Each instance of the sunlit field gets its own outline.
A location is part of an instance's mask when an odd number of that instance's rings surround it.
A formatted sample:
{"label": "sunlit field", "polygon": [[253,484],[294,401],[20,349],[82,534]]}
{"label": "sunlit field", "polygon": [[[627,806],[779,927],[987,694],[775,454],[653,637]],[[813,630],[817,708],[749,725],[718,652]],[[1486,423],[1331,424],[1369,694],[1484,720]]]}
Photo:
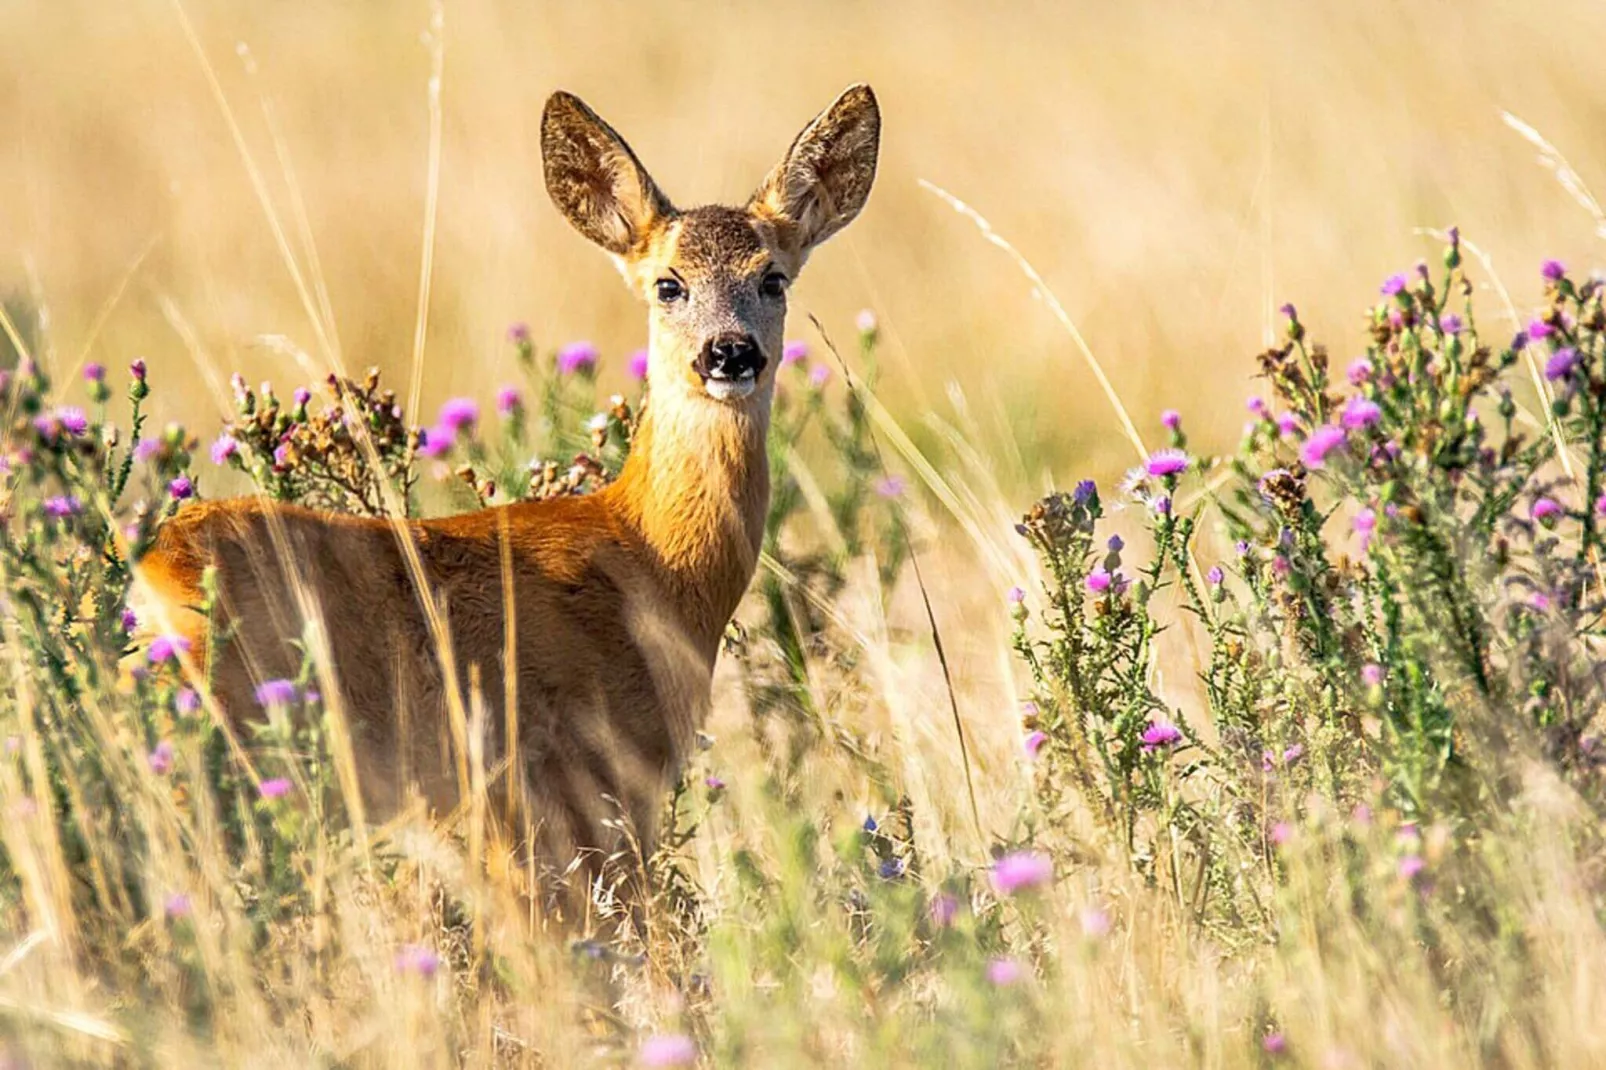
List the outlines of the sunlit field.
{"label": "sunlit field", "polygon": [[[15,1],[0,10],[1,592],[0,1066],[1606,1066],[1606,860],[1600,659],[1606,591],[1606,314],[1596,270],[1606,236],[1606,82],[1597,75],[1606,14],[1597,4],[923,4],[756,6]],[[487,816],[507,780],[481,765],[460,811],[368,815],[358,801],[351,741],[314,643],[299,676],[261,691],[267,726],[235,736],[157,624],[127,611],[139,559],[163,524],[201,500],[251,494],[377,515],[391,502],[418,517],[598,489],[618,473],[641,413],[645,313],[612,266],[556,212],[543,185],[539,115],[554,89],[577,92],[623,134],[676,203],[742,203],[811,115],[854,81],[874,85],[885,122],[876,187],[860,219],[813,256],[791,299],[768,450],[774,486],[762,561],[721,652],[709,720],[666,805],[642,903],[597,887],[582,918],[547,919],[519,850]],[[369,431],[315,446],[337,405]]]}

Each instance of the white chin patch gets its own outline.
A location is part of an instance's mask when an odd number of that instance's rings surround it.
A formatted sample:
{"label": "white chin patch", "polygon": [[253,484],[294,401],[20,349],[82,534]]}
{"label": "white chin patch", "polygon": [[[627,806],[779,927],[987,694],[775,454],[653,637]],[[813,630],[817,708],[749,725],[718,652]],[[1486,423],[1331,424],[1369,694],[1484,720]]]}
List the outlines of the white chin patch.
{"label": "white chin patch", "polygon": [[711,378],[704,381],[708,394],[716,400],[740,400],[749,396],[756,390],[756,377],[746,377],[738,379],[717,379]]}

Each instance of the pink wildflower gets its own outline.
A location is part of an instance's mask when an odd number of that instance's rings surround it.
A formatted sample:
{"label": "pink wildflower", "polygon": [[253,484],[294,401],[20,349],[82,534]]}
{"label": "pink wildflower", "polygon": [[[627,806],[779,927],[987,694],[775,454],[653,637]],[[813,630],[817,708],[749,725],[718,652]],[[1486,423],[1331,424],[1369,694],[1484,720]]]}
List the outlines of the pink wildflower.
{"label": "pink wildflower", "polygon": [[1012,895],[1050,883],[1053,878],[1053,862],[1047,855],[1032,851],[1019,851],[1004,855],[993,864],[991,877],[994,888],[1000,895]]}

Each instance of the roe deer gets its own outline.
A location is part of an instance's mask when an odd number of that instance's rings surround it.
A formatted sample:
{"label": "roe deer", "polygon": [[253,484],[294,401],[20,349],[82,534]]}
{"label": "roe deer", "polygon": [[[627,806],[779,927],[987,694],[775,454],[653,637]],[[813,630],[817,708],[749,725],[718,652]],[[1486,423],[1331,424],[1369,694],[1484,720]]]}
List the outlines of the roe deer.
{"label": "roe deer", "polygon": [[[252,498],[189,505],[165,525],[139,567],[153,619],[190,639],[196,669],[209,669],[212,693],[232,722],[259,716],[253,690],[264,679],[297,675],[304,618],[316,619],[351,730],[367,805],[393,811],[413,784],[439,810],[460,801],[463,741],[448,731],[448,665],[462,696],[474,671],[490,716],[483,743],[487,769],[505,761],[538,832],[533,848],[542,865],[561,868],[583,853],[594,875],[597,858],[621,846],[616,819],[629,818],[644,849],[650,851],[664,791],[705,716],[720,639],[755,571],[770,497],[766,440],[789,286],[814,248],[858,215],[870,192],[877,162],[880,118],[874,94],[863,85],[850,88],[804,129],[744,207],[675,208],[621,137],[575,96],[556,92],[545,104],[541,132],[546,187],[559,210],[580,233],[605,250],[649,308],[648,405],[618,480],[592,495],[508,505],[443,519],[403,522],[327,514]],[[197,611],[206,568],[215,567],[217,599],[210,622]],[[450,631],[449,649],[438,648],[426,597]],[[209,626],[222,638],[211,666],[201,666]],[[515,651],[516,673],[506,680],[503,649]]]}

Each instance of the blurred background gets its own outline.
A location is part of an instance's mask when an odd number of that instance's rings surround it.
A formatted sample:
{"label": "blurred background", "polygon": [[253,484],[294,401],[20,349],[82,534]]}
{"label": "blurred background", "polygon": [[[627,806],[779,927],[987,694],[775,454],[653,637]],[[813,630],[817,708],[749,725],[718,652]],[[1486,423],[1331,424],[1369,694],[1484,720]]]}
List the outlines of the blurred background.
{"label": "blurred background", "polygon": [[874,308],[884,328],[884,397],[907,423],[950,410],[959,384],[1004,486],[1026,490],[1124,467],[1132,450],[1070,339],[1010,260],[917,181],[933,181],[974,206],[1041,271],[1149,435],[1159,408],[1183,408],[1197,441],[1223,446],[1235,437],[1258,351],[1286,300],[1343,359],[1361,344],[1360,315],[1381,277],[1439,252],[1417,229],[1455,224],[1489,254],[1520,308],[1536,298],[1543,255],[1586,270],[1599,255],[1594,223],[1500,115],[1517,114],[1565,153],[1583,180],[1606,190],[1606,91],[1594,45],[1606,31],[1606,6],[1581,0],[1381,3],[1082,3],[826,2],[807,5],[449,2],[438,30],[426,0],[207,1],[10,0],[0,8],[0,290],[39,311],[41,350],[64,371],[80,360],[148,359],[166,410],[209,438],[220,414],[200,368],[289,384],[305,377],[261,335],[283,335],[316,357],[323,352],[262,203],[271,203],[303,278],[324,280],[340,351],[353,369],[377,363],[405,395],[413,347],[427,204],[432,50],[443,43],[439,188],[421,418],[449,393],[488,397],[515,374],[506,326],[524,320],[545,347],[590,337],[604,349],[604,384],[623,383],[625,354],[644,342],[644,317],[606,260],[560,220],[541,187],[537,121],[545,95],[559,86],[579,93],[624,134],[678,203],[743,199],[801,126],[849,82],[872,82],[886,113],[878,188],[861,220],[818,254],[795,292],[791,334],[817,343],[807,312],[844,340],[860,307]]}

